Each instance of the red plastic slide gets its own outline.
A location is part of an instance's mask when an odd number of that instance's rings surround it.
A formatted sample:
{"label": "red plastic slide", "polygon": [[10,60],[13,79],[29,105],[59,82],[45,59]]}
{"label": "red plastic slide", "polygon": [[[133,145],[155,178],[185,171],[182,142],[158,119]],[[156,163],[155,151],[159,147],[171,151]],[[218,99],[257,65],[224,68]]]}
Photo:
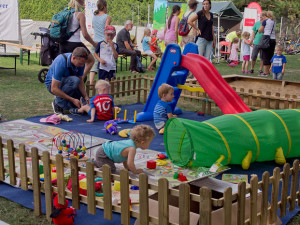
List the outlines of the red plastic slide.
{"label": "red plastic slide", "polygon": [[239,96],[232,88],[222,77],[217,70],[210,61],[205,58],[201,56],[196,54],[188,53],[186,56],[182,54],[181,66],[187,69],[192,72],[192,73],[198,81],[207,94],[212,98],[219,107],[224,114],[234,114],[238,113],[251,112],[251,110],[242,100]]}

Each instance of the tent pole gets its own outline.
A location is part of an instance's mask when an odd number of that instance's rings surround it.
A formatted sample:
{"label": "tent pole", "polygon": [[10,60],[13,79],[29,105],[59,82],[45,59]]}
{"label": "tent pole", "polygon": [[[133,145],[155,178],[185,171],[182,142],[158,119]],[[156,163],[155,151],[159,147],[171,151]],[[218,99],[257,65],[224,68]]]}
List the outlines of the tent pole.
{"label": "tent pole", "polygon": [[217,64],[219,64],[220,60],[220,16],[222,15],[218,14],[218,30],[217,45],[217,50],[218,48],[217,57]]}

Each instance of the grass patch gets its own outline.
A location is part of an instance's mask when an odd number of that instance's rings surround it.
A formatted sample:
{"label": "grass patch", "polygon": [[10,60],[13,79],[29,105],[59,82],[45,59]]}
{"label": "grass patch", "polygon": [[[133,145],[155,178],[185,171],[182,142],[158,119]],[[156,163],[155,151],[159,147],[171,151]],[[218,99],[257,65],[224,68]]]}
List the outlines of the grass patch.
{"label": "grass patch", "polygon": [[[0,70],[0,113],[8,120],[24,119],[25,118],[44,115],[52,113],[51,102],[53,101],[53,97],[46,89],[45,85],[39,82],[37,77],[38,73],[42,68],[47,68],[38,65],[38,58],[33,54],[31,58],[30,65],[27,65],[27,58],[25,57],[24,63],[22,66],[17,60],[17,75],[15,76],[13,70]],[[0,219],[10,224],[51,224],[47,221],[45,216],[35,217],[32,210],[27,209],[15,203],[9,201],[3,198],[0,198]],[[300,66],[300,55],[296,55],[294,56],[287,56],[287,63],[285,75],[283,79],[293,81],[300,81]],[[221,61],[221,64],[215,64],[215,66],[221,75],[227,75],[236,74],[241,75],[241,66],[240,66],[234,68],[228,67],[226,61]],[[197,111],[201,111],[201,106],[193,101],[192,102],[179,100],[178,106],[184,110]],[[125,96],[115,100],[115,104],[130,104],[135,103],[136,99],[129,96]],[[14,62],[12,58],[1,58],[0,66],[12,67]],[[134,76],[128,71],[120,71],[120,60],[119,60],[117,77],[130,76]],[[298,215],[289,225],[300,224],[300,216]],[[157,72],[151,72],[148,71],[144,74],[155,76]],[[256,70],[252,77],[257,77],[258,71],[258,64]],[[217,109],[213,114],[220,115]],[[125,68],[125,64],[123,60],[123,69]],[[143,99],[143,94],[141,94],[141,99]]]}

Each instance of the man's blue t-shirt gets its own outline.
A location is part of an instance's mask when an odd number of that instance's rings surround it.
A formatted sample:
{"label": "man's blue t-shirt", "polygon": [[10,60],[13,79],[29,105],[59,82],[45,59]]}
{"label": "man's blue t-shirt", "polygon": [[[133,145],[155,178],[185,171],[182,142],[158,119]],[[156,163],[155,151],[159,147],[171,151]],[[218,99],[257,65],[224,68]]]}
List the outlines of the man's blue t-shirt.
{"label": "man's blue t-shirt", "polygon": [[[84,68],[86,66],[81,67],[77,67],[71,64],[71,57],[72,53],[67,53],[63,54],[67,57],[67,63],[65,57],[61,54],[57,56],[50,67],[45,80],[45,84],[47,88],[50,86],[51,86],[52,79],[56,80],[60,82],[62,82],[61,81],[63,77],[74,76],[83,76]],[[72,72],[72,74],[70,74],[70,69]]]}
{"label": "man's blue t-shirt", "polygon": [[287,63],[286,57],[284,55],[278,56],[279,55],[274,55],[272,59],[271,58],[271,63],[273,63],[272,72],[275,73],[281,73],[283,68],[283,64],[286,63]]}
{"label": "man's blue t-shirt", "polygon": [[157,124],[162,122],[166,122],[168,119],[167,113],[172,113],[172,111],[171,107],[168,103],[161,100],[159,100],[154,109],[153,114],[154,123]]}

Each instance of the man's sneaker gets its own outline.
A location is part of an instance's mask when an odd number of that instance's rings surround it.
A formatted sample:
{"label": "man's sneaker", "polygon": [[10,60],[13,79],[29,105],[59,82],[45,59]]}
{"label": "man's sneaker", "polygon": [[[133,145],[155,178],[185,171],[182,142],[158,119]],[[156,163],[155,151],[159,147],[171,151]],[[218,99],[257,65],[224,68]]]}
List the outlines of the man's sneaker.
{"label": "man's sneaker", "polygon": [[76,115],[77,113],[78,115],[78,108],[72,108],[70,109],[69,110],[70,114]]}
{"label": "man's sneaker", "polygon": [[55,99],[52,103],[52,107],[55,114],[63,114],[63,108],[62,108],[55,103]]}

